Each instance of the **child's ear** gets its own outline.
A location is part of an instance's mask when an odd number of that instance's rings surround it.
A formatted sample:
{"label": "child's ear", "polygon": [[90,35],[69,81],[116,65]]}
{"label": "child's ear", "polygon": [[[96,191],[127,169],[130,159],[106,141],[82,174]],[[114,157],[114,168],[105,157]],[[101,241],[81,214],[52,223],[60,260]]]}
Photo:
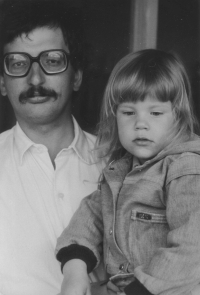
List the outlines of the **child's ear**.
{"label": "child's ear", "polygon": [[2,95],[5,96],[7,95],[7,93],[5,85],[4,77],[1,75],[0,78],[0,90]]}
{"label": "child's ear", "polygon": [[74,83],[73,88],[74,91],[78,91],[81,85],[82,81],[82,76],[83,74],[81,70],[77,70],[75,73]]}

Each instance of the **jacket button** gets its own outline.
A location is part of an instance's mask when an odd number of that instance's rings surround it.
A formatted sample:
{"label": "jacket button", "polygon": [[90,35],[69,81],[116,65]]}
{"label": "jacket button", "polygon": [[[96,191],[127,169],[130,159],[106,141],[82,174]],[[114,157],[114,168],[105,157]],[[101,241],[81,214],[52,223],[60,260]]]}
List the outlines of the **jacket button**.
{"label": "jacket button", "polygon": [[113,231],[114,230],[110,229],[109,234],[112,235]]}
{"label": "jacket button", "polygon": [[124,264],[122,264],[119,266],[119,270],[122,270],[120,271],[124,270]]}

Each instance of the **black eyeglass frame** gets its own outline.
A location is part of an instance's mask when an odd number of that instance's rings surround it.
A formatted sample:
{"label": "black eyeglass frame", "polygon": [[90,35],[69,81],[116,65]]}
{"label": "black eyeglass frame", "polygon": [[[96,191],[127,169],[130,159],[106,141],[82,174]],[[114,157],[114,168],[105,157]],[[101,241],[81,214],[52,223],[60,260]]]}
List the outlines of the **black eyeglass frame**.
{"label": "black eyeglass frame", "polygon": [[[3,69],[5,74],[11,77],[14,77],[19,78],[27,76],[30,71],[31,68],[33,63],[36,62],[40,65],[40,67],[45,74],[48,75],[54,75],[62,73],[67,70],[67,69],[69,65],[70,58],[70,54],[65,51],[66,50],[58,49],[51,49],[53,50],[49,50],[41,51],[38,56],[34,57],[33,57],[29,54],[25,52],[9,52],[5,54],[4,55],[3,59],[4,61],[3,65],[4,65]],[[40,61],[40,59],[41,55],[47,52],[52,52],[55,51],[63,52],[66,58],[67,64],[66,62],[66,67],[61,71],[56,72],[52,73],[48,73],[43,67]],[[22,54],[28,56],[30,60],[30,63],[28,71],[24,74],[22,75],[13,75],[9,73],[6,71],[5,60],[8,55],[10,55],[11,54]]]}

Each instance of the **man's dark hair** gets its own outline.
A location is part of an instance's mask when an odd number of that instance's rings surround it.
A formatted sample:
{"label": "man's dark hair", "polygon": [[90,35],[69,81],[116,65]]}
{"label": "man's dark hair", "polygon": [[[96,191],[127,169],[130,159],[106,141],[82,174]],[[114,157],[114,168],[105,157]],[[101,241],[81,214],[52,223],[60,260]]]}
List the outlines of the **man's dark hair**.
{"label": "man's dark hair", "polygon": [[85,39],[83,25],[83,16],[81,10],[76,7],[71,7],[68,5],[66,0],[4,0],[0,8],[1,13],[0,18],[0,68],[1,74],[3,69],[3,54],[4,46],[23,34],[24,33],[28,35],[31,31],[37,28],[43,27],[56,28],[61,28],[65,42],[68,46],[71,56],[70,60],[71,64],[75,70],[83,69],[85,65]]}

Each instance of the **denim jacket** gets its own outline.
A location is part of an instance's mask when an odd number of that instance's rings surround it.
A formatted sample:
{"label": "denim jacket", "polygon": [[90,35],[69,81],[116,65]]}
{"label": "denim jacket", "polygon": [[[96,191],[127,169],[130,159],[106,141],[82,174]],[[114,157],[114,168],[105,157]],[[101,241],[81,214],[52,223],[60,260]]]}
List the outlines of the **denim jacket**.
{"label": "denim jacket", "polygon": [[[73,217],[68,227],[57,241],[56,254],[63,248],[73,244],[85,246],[93,252],[98,263],[103,252],[106,271],[112,276],[116,275],[125,280],[127,285],[137,280],[152,294],[172,295],[179,294],[189,295],[192,289],[200,283],[200,140],[197,139],[176,145],[169,149],[161,151],[157,156],[141,165],[134,164],[132,156],[128,154],[118,161],[113,162],[104,169],[100,189],[87,197],[82,202],[78,210]],[[141,295],[134,292],[125,294]]]}

